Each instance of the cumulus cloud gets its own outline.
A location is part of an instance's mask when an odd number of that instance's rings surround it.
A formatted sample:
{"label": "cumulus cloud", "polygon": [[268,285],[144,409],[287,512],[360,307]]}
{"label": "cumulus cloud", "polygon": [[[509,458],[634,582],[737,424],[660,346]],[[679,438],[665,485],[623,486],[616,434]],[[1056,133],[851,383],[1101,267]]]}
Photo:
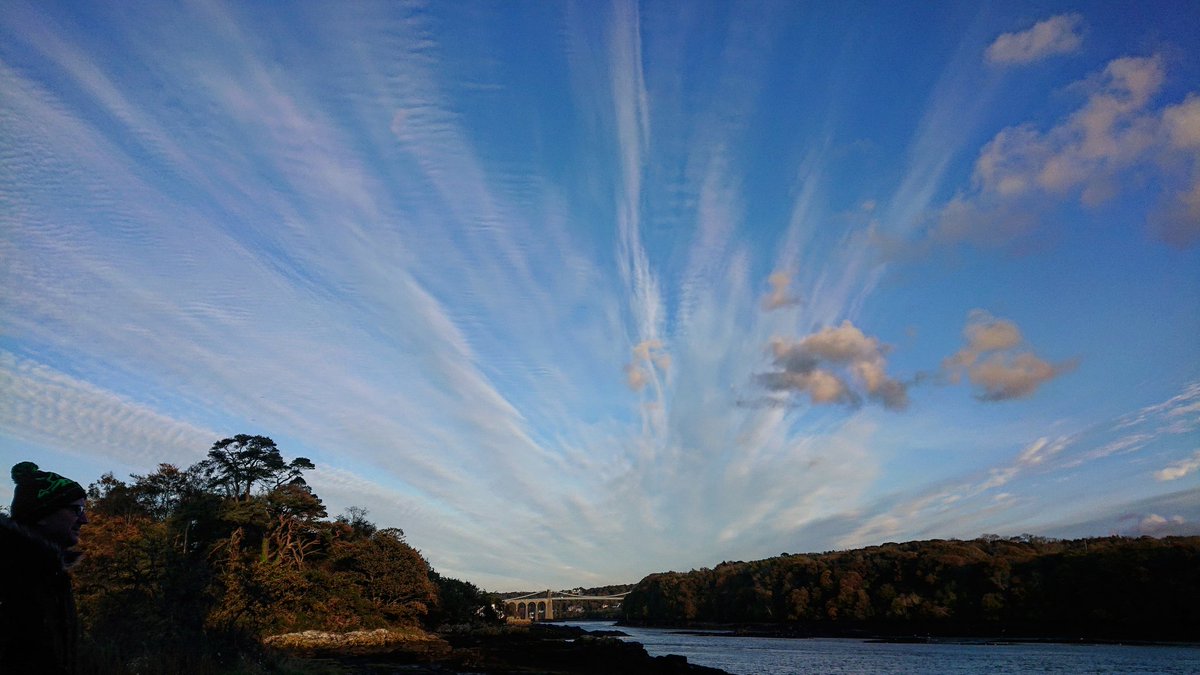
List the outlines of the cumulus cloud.
{"label": "cumulus cloud", "polygon": [[791,284],[791,276],[784,272],[775,272],[769,276],[768,280],[771,290],[763,297],[762,306],[764,310],[769,311],[780,308],[799,304],[800,298],[790,293],[789,288]]}
{"label": "cumulus cloud", "polygon": [[1180,460],[1169,465],[1155,474],[1156,479],[1160,481],[1165,481],[1176,480],[1200,469],[1200,450],[1196,450],[1191,457]]}
{"label": "cumulus cloud", "polygon": [[644,388],[649,379],[649,375],[641,368],[631,363],[625,365],[624,369],[627,386],[633,391],[639,391]]}
{"label": "cumulus cloud", "polygon": [[1137,520],[1135,528],[1136,533],[1146,535],[1162,535],[1174,533],[1173,531],[1186,525],[1186,520],[1180,515],[1175,515],[1169,518],[1163,516],[1155,513],[1151,513],[1142,517],[1132,516],[1129,520]]}
{"label": "cumulus cloud", "polygon": [[1182,104],[1165,108],[1163,115],[1163,120],[1170,144],[1174,147],[1180,149],[1191,149],[1200,148],[1200,98],[1195,94],[1190,94]]}
{"label": "cumulus cloud", "polygon": [[1108,64],[1100,78],[1092,84],[1093,90],[1084,106],[1072,114],[1064,124],[1042,133],[1027,125],[1003,130],[983,148],[975,164],[975,179],[986,190],[1004,196],[1017,196],[1031,191],[1062,192],[1083,185],[1085,200],[1101,198],[1088,193],[1103,191],[1096,181],[1142,157],[1156,141],[1158,121],[1145,110],[1152,97],[1161,87],[1165,77],[1161,62],[1157,57],[1117,59]]}
{"label": "cumulus cloud", "polygon": [[964,374],[977,389],[977,397],[984,401],[999,401],[1029,397],[1042,384],[1073,369],[1076,364],[1072,361],[1053,364],[1042,359],[1025,347],[1019,328],[1011,321],[994,317],[984,310],[974,310],[969,314],[964,333],[967,343],[963,348],[943,361],[943,371],[949,382],[958,383]]}
{"label": "cumulus cloud", "polygon": [[1164,159],[1168,161],[1174,156],[1176,164],[1184,167],[1178,171],[1184,177],[1176,182],[1176,189],[1151,216],[1151,225],[1162,239],[1170,244],[1181,248],[1196,243],[1200,238],[1200,97],[1193,93],[1188,95],[1183,103],[1163,109],[1162,122],[1168,150]]}
{"label": "cumulus cloud", "polygon": [[649,339],[642,342],[632,348],[633,360],[624,366],[627,386],[634,391],[640,391],[646,384],[650,382],[654,371],[665,372],[670,369],[671,361],[670,355],[664,351],[663,343],[656,339]]}
{"label": "cumulus cloud", "polygon": [[890,409],[901,410],[908,406],[907,385],[888,376],[886,372],[885,348],[877,338],[869,337],[847,320],[837,327],[828,328],[795,341],[779,338],[772,340],[770,348],[777,371],[759,374],[758,381],[771,391],[806,393],[814,404],[860,405],[864,395]]}
{"label": "cumulus cloud", "polygon": [[1032,394],[1039,385],[1070,369],[1070,366],[1055,366],[1030,353],[1023,353],[1011,358],[995,355],[973,367],[970,372],[971,382],[983,389],[982,400],[995,401],[1026,397]]}
{"label": "cumulus cloud", "polygon": [[985,51],[985,57],[988,62],[995,64],[1016,65],[1029,63],[1054,55],[1074,53],[1080,49],[1082,42],[1080,31],[1083,18],[1077,14],[1062,14],[1039,22],[1025,31],[1001,34]]}
{"label": "cumulus cloud", "polygon": [[1156,176],[1151,185],[1158,203],[1147,215],[1147,222],[1159,238],[1174,246],[1186,247],[1200,240],[1200,98],[1192,92],[1182,102],[1157,109],[1152,104],[1167,78],[1161,58],[1155,56],[1118,58],[1108,63],[1102,72],[1082,82],[1078,88],[1088,93],[1085,103],[1055,126],[1043,131],[1030,123],[1002,129],[981,150],[975,162],[972,191],[956,195],[938,212],[933,238],[943,243],[1004,244],[1033,229],[1039,222],[1037,215],[1058,201],[1077,199],[1084,207],[1095,208],[1119,194],[1132,171]]}

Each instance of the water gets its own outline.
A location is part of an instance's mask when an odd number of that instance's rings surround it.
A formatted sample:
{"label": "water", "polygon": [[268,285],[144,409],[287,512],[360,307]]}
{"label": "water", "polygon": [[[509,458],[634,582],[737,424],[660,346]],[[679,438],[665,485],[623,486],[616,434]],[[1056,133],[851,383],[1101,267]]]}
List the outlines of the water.
{"label": "water", "polygon": [[1023,644],[950,643],[906,644],[875,643],[852,639],[800,639],[689,635],[666,629],[619,627],[610,622],[578,622],[573,624],[588,630],[620,630],[631,636],[627,639],[641,643],[651,655],[679,654],[688,658],[688,662],[718,668],[737,675],[772,675],[947,674],[978,675],[984,673],[1131,674],[1200,675],[1200,646],[1146,646],[1079,644]]}

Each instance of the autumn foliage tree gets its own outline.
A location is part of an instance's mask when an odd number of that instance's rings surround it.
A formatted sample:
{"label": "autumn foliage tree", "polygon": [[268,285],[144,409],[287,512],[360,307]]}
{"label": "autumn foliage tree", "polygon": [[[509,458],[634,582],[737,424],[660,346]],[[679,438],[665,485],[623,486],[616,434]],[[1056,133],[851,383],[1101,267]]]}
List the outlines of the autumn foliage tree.
{"label": "autumn foliage tree", "polygon": [[[325,506],[304,480],[303,472],[316,467],[306,457],[286,461],[273,440],[264,436],[239,435],[215,442],[205,459],[184,470],[168,463],[126,482],[107,473],[89,487],[91,522],[80,541],[85,555],[74,572],[80,614],[92,646],[96,672],[118,671],[135,658],[147,672],[193,671],[202,660],[249,649],[265,634],[311,629],[338,630],[419,624],[434,615],[443,620],[435,573],[398,528],[377,528],[359,507],[331,522]],[[165,659],[158,667],[146,659]]]}

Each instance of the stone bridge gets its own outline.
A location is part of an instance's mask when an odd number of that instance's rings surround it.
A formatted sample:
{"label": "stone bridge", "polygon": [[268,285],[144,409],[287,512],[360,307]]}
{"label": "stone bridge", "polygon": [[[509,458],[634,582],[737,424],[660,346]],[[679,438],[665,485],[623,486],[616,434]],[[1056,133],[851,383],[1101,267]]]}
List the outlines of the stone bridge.
{"label": "stone bridge", "polygon": [[555,602],[566,602],[584,600],[613,601],[618,604],[627,596],[628,592],[614,595],[604,596],[585,595],[566,592],[553,592],[548,590],[544,592],[537,592],[517,597],[504,599],[506,614],[510,619],[536,621],[545,621],[555,619]]}

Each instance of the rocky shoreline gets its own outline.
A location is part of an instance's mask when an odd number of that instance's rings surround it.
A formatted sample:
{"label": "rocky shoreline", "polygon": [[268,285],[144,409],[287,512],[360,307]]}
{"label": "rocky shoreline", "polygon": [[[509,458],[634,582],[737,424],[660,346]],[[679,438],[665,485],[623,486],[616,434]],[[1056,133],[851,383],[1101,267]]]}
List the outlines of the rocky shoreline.
{"label": "rocky shoreline", "polygon": [[547,624],[454,630],[434,635],[415,631],[391,631],[383,629],[342,634],[311,632],[274,636],[263,641],[267,648],[327,667],[333,671],[369,675],[400,673],[411,675],[448,675],[456,673],[486,673],[494,675],[662,675],[728,675],[725,671],[688,663],[685,657],[671,655],[652,658],[639,643],[625,641],[611,635],[592,634],[580,628]]}

